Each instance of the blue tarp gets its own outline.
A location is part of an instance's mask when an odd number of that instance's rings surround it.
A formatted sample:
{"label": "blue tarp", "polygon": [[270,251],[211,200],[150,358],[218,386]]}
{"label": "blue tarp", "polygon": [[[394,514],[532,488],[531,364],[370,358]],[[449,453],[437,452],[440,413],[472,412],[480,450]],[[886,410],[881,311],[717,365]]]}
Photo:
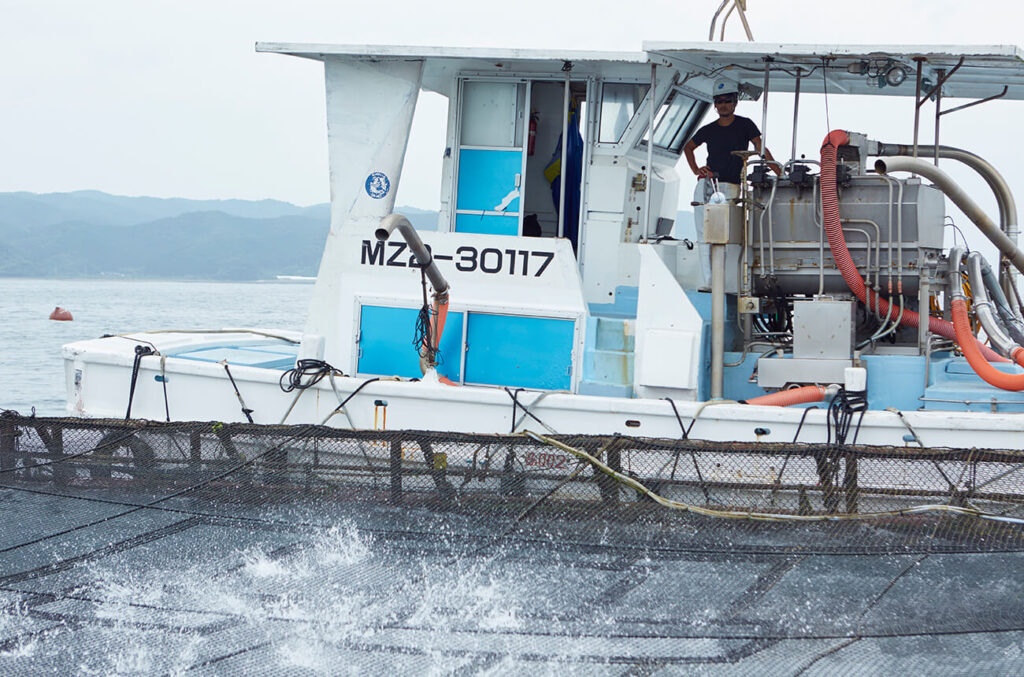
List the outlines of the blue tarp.
{"label": "blue tarp", "polygon": [[[574,100],[570,108],[568,126],[568,139],[566,157],[567,170],[566,177],[567,192],[565,198],[564,236],[570,239],[575,253],[577,249],[578,237],[578,226],[581,192],[582,159],[583,155],[583,140],[579,130],[577,108]],[[551,184],[552,196],[557,211],[560,204],[562,139],[561,134],[551,160],[545,168],[545,176]]]}

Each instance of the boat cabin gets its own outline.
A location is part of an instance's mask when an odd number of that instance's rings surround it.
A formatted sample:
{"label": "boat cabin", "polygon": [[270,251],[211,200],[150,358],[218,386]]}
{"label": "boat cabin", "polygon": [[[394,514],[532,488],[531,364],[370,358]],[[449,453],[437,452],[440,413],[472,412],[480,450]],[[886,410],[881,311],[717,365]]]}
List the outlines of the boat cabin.
{"label": "boat cabin", "polygon": [[[324,360],[352,375],[418,378],[425,374],[415,342],[418,318],[432,291],[418,259],[397,235],[386,241],[373,236],[382,219],[392,213],[402,173],[405,149],[418,94],[423,89],[448,98],[438,223],[418,233],[450,287],[450,307],[438,348],[437,374],[455,384],[501,386],[619,397],[744,398],[791,384],[839,382],[865,346],[855,330],[837,347],[810,353],[794,347],[820,344],[816,336],[798,340],[792,317],[828,317],[848,327],[857,304],[828,257],[819,220],[817,163],[796,158],[795,142],[779,182],[756,177],[757,156],[747,160],[751,180],[740,200],[717,209],[703,206],[711,191],[699,185],[694,223],[679,223],[679,162],[684,144],[705,120],[716,82],[731,78],[744,99],[766,103],[770,92],[819,93],[918,96],[919,103],[951,96],[986,100],[1024,97],[1024,61],[1016,48],[647,43],[643,52],[626,53],[260,43],[256,49],[322,60],[325,69],[332,218],[300,355]],[[941,265],[944,198],[919,179],[879,179],[865,160],[879,150],[878,142],[859,137],[838,163],[848,172],[849,223],[850,250],[867,281],[881,287],[899,275],[901,309],[929,303],[928,293],[949,283]],[[906,356],[927,356],[928,331],[908,330],[888,316],[869,330],[871,351],[880,336],[891,336]],[[785,357],[751,349],[774,341]],[[714,263],[717,245],[726,262],[716,283]],[[894,214],[902,230],[893,235]]]}

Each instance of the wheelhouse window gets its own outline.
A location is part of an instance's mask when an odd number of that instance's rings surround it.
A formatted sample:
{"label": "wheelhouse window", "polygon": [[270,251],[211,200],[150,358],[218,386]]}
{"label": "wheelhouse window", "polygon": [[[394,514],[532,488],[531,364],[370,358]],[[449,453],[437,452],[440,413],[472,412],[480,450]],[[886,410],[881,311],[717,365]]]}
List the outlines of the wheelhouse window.
{"label": "wheelhouse window", "polygon": [[523,134],[522,130],[526,96],[524,84],[517,83],[486,81],[466,81],[464,85],[463,98],[461,142],[463,146],[499,148],[514,148],[522,146]]}
{"label": "wheelhouse window", "polygon": [[[693,98],[677,89],[672,91],[655,115],[654,136],[655,147],[677,154],[681,152],[682,146],[695,132],[710,106],[708,102]],[[651,135],[646,132],[640,145],[645,146]]]}
{"label": "wheelhouse window", "polygon": [[599,134],[598,141],[602,143],[617,143],[621,138],[626,128],[649,89],[649,84],[627,83],[605,83],[602,87]]}

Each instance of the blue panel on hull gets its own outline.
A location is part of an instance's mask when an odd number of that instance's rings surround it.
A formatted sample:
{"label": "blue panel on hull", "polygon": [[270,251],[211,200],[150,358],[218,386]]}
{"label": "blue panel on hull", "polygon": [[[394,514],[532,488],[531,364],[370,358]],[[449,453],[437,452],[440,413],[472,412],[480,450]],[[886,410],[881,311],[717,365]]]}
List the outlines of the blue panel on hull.
{"label": "blue panel on hull", "polygon": [[457,213],[455,227],[456,232],[518,236],[519,230],[518,215],[476,214],[469,214]]}
{"label": "blue panel on hull", "polygon": [[[954,357],[932,357],[930,372],[930,383],[924,392],[923,407],[929,410],[1020,413],[1024,411],[1024,392],[1004,391],[987,384],[978,377],[964,358]],[[1010,362],[991,365],[1001,371],[1015,374],[1022,373],[1020,368]]]}
{"label": "blue panel on hull", "polygon": [[571,389],[572,354],[574,337],[574,321],[542,318],[471,313],[468,319],[466,365],[466,382],[471,383],[545,389]]}
{"label": "blue panel on hull", "polygon": [[751,383],[750,379],[761,355],[756,352],[748,352],[745,356],[740,352],[728,352],[724,352],[724,361],[727,365],[736,363],[742,359],[741,363],[734,366],[724,366],[723,395],[724,399],[747,400],[769,393],[758,385],[756,381]]}
{"label": "blue panel on hull", "polygon": [[[416,379],[422,375],[418,353],[413,342],[418,313],[418,309],[371,306],[362,306],[360,316],[360,326],[358,372],[362,374],[394,375]],[[441,340],[438,373],[456,382],[460,381],[463,325],[463,313],[448,313]]]}
{"label": "blue panel on hull", "polygon": [[498,208],[508,194],[517,189],[516,178],[522,171],[522,150],[490,150],[462,149],[459,154],[459,173],[457,185],[457,210],[519,212],[520,199],[516,197],[501,209]]}
{"label": "blue panel on hull", "polygon": [[615,292],[613,303],[600,304],[594,303],[589,305],[590,314],[595,316],[628,319],[635,319],[637,315],[638,288],[630,286],[617,286]]}
{"label": "blue panel on hull", "polygon": [[884,409],[891,407],[901,410],[918,410],[922,405],[920,398],[924,392],[925,366],[925,356],[907,355],[870,355],[862,357],[867,373],[868,402],[870,409]]}

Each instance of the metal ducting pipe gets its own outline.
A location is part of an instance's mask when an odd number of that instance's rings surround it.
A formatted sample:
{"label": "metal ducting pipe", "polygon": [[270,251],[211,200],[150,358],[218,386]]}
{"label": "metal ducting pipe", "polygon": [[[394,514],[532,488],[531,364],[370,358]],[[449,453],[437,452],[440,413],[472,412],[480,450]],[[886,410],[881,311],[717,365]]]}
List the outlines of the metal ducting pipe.
{"label": "metal ducting pipe", "polygon": [[440,272],[433,258],[409,220],[404,215],[393,213],[385,217],[375,232],[376,238],[381,241],[387,241],[394,230],[398,230],[419,262],[421,267],[425,267],[425,273],[431,284],[436,294],[443,294],[448,291],[449,285]]}
{"label": "metal ducting pipe", "polygon": [[903,171],[919,174],[930,180],[965,213],[968,217],[1011,263],[1019,271],[1024,273],[1024,253],[1017,246],[984,212],[948,174],[927,161],[910,157],[891,157],[884,160],[880,159],[875,162],[875,170],[880,174]]}
{"label": "metal ducting pipe", "polygon": [[986,333],[994,346],[1004,354],[1009,356],[1019,344],[1007,334],[995,316],[984,284],[982,268],[983,258],[979,252],[973,252],[967,256],[967,267],[973,298],[972,307]]}
{"label": "metal ducting pipe", "polygon": [[[937,151],[938,157],[958,161],[975,170],[991,188],[996,198],[1000,214],[1000,226],[1015,244],[1019,233],[1015,201],[1008,185],[1000,173],[989,163],[984,158],[965,150],[953,147],[939,145]],[[913,145],[878,143],[878,156],[913,156]],[[918,151],[923,154],[936,154],[936,146],[918,146]]]}

